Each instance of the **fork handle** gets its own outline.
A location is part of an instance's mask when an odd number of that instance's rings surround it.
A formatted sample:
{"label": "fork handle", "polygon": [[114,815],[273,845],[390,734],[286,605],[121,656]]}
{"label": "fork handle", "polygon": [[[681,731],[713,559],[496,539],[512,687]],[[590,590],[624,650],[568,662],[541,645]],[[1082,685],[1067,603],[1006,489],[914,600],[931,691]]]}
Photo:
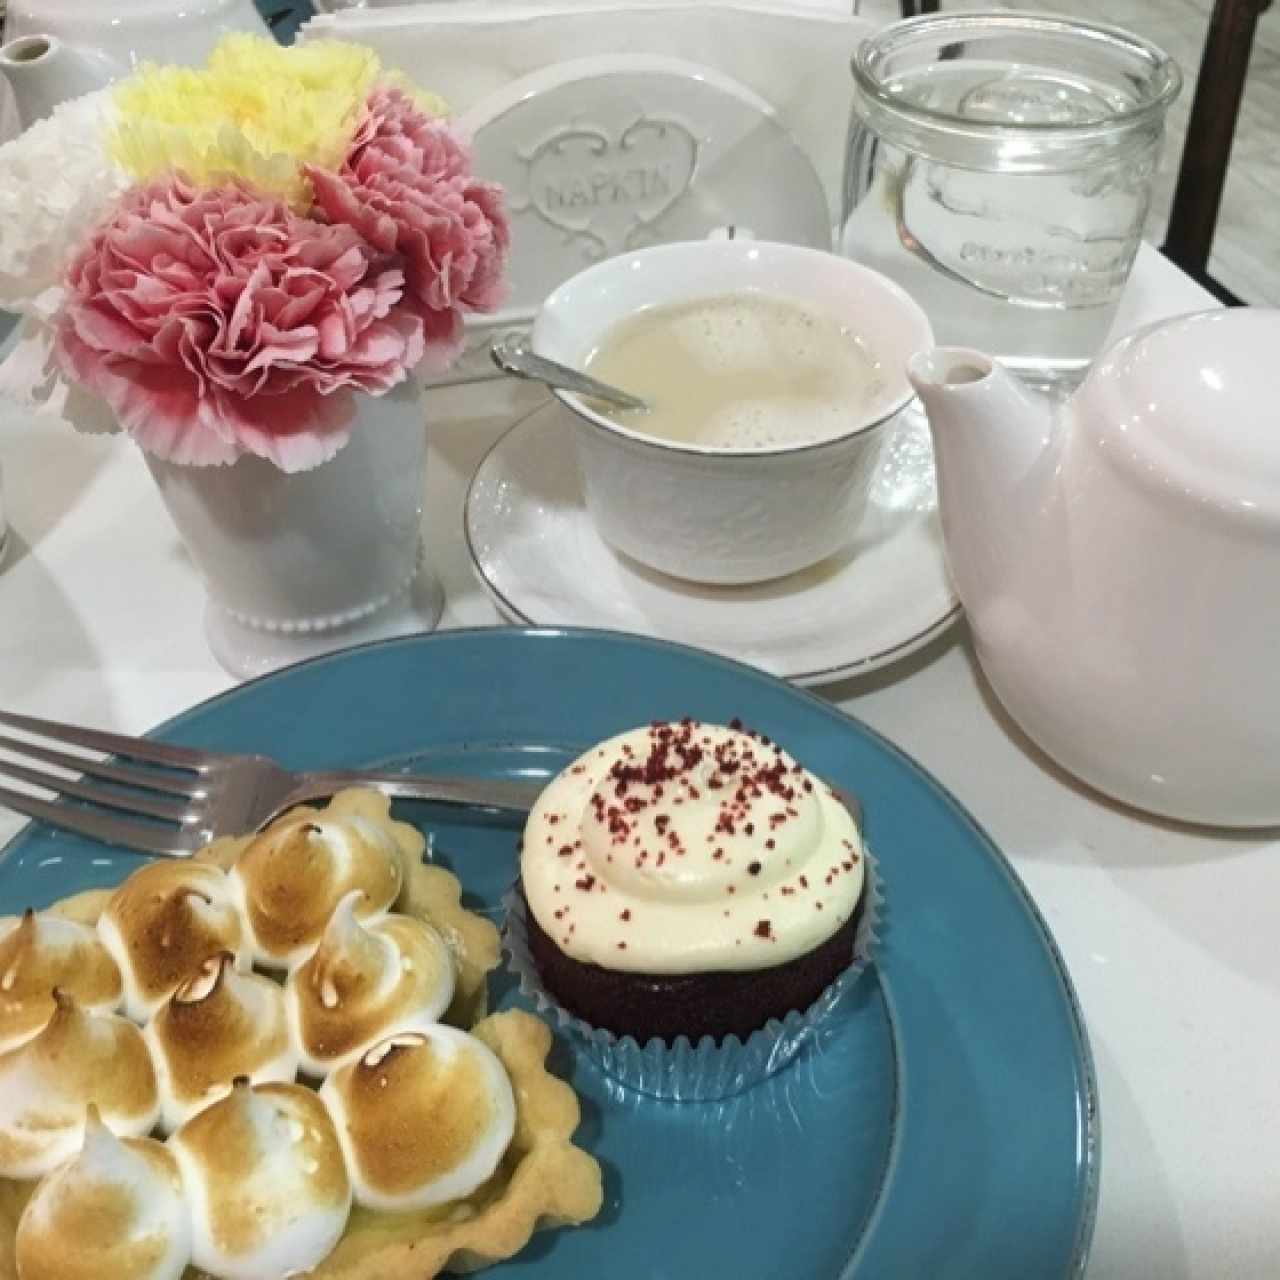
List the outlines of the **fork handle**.
{"label": "fork handle", "polygon": [[418,799],[478,808],[527,812],[546,785],[545,780],[523,782],[517,781],[400,774],[362,771],[309,773],[281,805],[281,810],[311,800],[329,797],[339,790],[350,787],[369,787],[395,798]]}

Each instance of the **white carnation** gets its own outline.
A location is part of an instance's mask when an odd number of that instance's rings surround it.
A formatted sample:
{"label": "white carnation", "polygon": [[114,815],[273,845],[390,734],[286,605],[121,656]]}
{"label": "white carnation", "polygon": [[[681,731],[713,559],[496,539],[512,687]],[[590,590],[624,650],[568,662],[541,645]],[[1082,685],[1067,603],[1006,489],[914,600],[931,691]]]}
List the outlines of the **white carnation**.
{"label": "white carnation", "polygon": [[70,259],[112,201],[128,186],[128,179],[109,158],[105,138],[113,109],[109,90],[101,90],[63,103],[50,115],[0,147],[0,308],[32,315],[48,312],[48,290],[58,287]]}
{"label": "white carnation", "polygon": [[110,408],[105,401],[66,376],[60,369],[55,352],[55,328],[49,321],[30,314],[23,317],[8,355],[0,365],[0,398],[18,404],[38,417],[66,423],[84,432],[105,432],[118,430],[118,425]]}

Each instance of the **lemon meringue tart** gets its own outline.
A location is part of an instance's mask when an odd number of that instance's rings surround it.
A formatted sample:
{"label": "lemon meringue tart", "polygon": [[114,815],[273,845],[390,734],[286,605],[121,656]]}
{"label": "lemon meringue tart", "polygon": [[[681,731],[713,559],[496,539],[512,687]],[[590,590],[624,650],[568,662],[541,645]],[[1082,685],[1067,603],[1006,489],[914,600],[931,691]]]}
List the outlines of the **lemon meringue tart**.
{"label": "lemon meringue tart", "polygon": [[[602,1201],[600,1166],[571,1142],[581,1114],[574,1092],[544,1068],[552,1037],[542,1021],[517,1011],[485,1016],[488,974],[498,963],[498,930],[463,906],[456,876],[423,862],[425,840],[413,827],[392,820],[386,797],[348,790],[323,807],[294,811],[261,835],[217,841],[187,864],[147,864],[114,891],[91,891],[7,925],[15,1012],[13,1047],[0,1054],[0,1280],[73,1280],[120,1275],[143,1280],[425,1280],[445,1268],[469,1270],[513,1256],[539,1227],[581,1223],[597,1214]],[[61,988],[44,997],[39,984],[65,972],[68,955],[81,957],[84,1006]],[[298,911],[297,929],[276,928],[290,893]],[[289,889],[284,847],[300,850]],[[143,1025],[110,1011],[121,1004]],[[250,971],[255,958],[272,976]]]}
{"label": "lemon meringue tart", "polygon": [[808,1009],[854,959],[855,932],[864,901],[865,858],[857,823],[836,794],[771,740],[735,724],[724,726],[687,720],[649,725],[618,735],[580,756],[548,785],[528,816],[520,865],[528,948],[543,984],[561,1006],[590,1025],[638,1041],[746,1037],[772,1019]]}
{"label": "lemon meringue tart", "polygon": [[252,1083],[293,1082],[300,1060],[289,1028],[284,996],[278,984],[263,976],[237,972],[230,952],[206,960],[199,969],[142,1028],[154,1062],[161,1098],[161,1128],[169,1134],[198,1112],[227,1094],[239,1077]]}
{"label": "lemon meringue tart", "polygon": [[103,1119],[115,1133],[133,1138],[150,1133],[159,1118],[160,1098],[153,1064],[140,1029],[120,1015],[87,1013],[58,990],[52,1018],[35,1037],[0,1057],[0,1175],[18,1179],[41,1178],[72,1155],[83,1143],[87,1105],[95,1103]]}
{"label": "lemon meringue tart", "polygon": [[346,1228],[352,1200],[350,1179],[329,1112],[314,1092],[297,1084],[251,1085],[242,1078],[227,1096],[195,1115],[173,1135],[168,1145],[181,1168],[192,1219],[192,1261],[218,1280],[263,1280],[302,1274],[326,1259]]}
{"label": "lemon meringue tart", "polygon": [[286,979],[285,992],[290,1025],[306,1073],[319,1077],[356,1058],[375,1043],[395,1033],[430,1029],[452,1003],[455,981],[453,958],[442,936],[433,926],[410,916],[389,914],[366,925],[357,918],[361,891],[353,891],[338,904],[315,951]]}
{"label": "lemon meringue tart", "polygon": [[15,1239],[16,1269],[22,1280],[105,1280],[110,1277],[132,1280],[181,1280],[191,1259],[191,1224],[178,1162],[163,1144],[147,1138],[120,1140],[102,1120],[95,1105],[88,1105],[82,1150],[40,1183],[19,1218]]}
{"label": "lemon meringue tart", "polygon": [[333,1116],[354,1183],[356,1201],[370,1209],[390,1211],[421,1210],[465,1198],[493,1175],[515,1132],[516,1105],[511,1083],[500,1060],[483,1041],[455,1028],[440,1025],[389,1037],[328,1078],[319,1093]]}
{"label": "lemon meringue tart", "polygon": [[123,978],[125,1012],[138,1023],[146,1020],[211,956],[230,951],[242,967],[248,967],[248,951],[241,920],[227,876],[219,867],[200,861],[150,863],[135,871],[108,899],[96,920],[99,936],[114,959]]}
{"label": "lemon meringue tart", "polygon": [[7,1052],[35,1036],[46,1025],[54,1011],[53,993],[56,988],[74,999],[80,1008],[92,1013],[117,1011],[123,1000],[123,985],[118,967],[94,930],[82,923],[28,910],[21,918],[0,921],[0,1053]]}
{"label": "lemon meringue tart", "polygon": [[401,893],[404,872],[402,849],[391,826],[359,811],[331,804],[326,812],[295,808],[277,819],[242,848],[230,873],[250,933],[255,963],[263,968],[289,968],[301,961],[317,945],[340,900],[356,890],[356,913],[364,919],[384,913]]}

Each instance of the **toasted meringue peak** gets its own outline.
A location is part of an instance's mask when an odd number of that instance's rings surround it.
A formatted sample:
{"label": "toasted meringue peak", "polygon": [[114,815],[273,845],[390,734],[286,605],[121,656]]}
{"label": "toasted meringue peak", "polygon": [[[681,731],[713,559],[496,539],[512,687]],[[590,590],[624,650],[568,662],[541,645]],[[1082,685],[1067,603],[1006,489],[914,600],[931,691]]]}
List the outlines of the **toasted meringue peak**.
{"label": "toasted meringue peak", "polygon": [[87,1104],[94,1103],[113,1132],[132,1137],[144,1135],[154,1126],[159,1112],[159,1096],[152,1062],[141,1032],[122,1016],[84,1012],[68,995],[55,990],[55,1011],[44,1029],[30,1041],[0,1057],[0,1178],[28,1179],[41,1177],[79,1151],[83,1141]]}
{"label": "toasted meringue peak", "polygon": [[351,1186],[332,1121],[316,1094],[302,1086],[290,1084],[253,1085],[239,1079],[230,1094],[194,1116],[168,1140],[182,1170],[192,1216],[194,1265],[220,1280],[247,1280],[291,1276],[318,1264],[333,1250],[345,1227],[351,1207]]}
{"label": "toasted meringue peak", "polygon": [[441,935],[430,925],[408,916],[389,914],[365,926],[357,916],[362,894],[357,890],[341,899],[314,953],[287,978],[285,990],[289,1016],[303,1071],[317,1077],[357,1058],[363,1050],[390,1035],[433,1025],[449,1006],[454,994],[455,970],[451,952]]}
{"label": "toasted meringue peak", "polygon": [[390,1212],[419,1210],[463,1198],[492,1176],[513,1138],[516,1115],[514,1094],[504,1066],[492,1050],[474,1036],[443,1024],[426,1030],[390,1037],[329,1077],[319,1094],[333,1115],[358,1204],[371,1209]]}
{"label": "toasted meringue peak", "polygon": [[134,1021],[144,1022],[206,960],[227,950],[235,955],[241,967],[248,968],[248,952],[241,922],[226,873],[216,866],[195,862],[159,862],[146,865],[128,877],[110,898],[98,921],[98,934],[118,965],[124,981],[125,1010]]}
{"label": "toasted meringue peak", "polygon": [[105,1277],[127,1277],[131,1280],[180,1280],[190,1260],[191,1230],[178,1163],[162,1144],[146,1138],[118,1139],[102,1121],[95,1105],[89,1104],[82,1151],[39,1183],[18,1222],[15,1249],[20,1280],[101,1280]]}
{"label": "toasted meringue peak", "polygon": [[198,972],[179,989],[142,1030],[154,1060],[162,1100],[161,1127],[171,1133],[194,1114],[230,1092],[234,1080],[242,1075],[254,1083],[293,1082],[299,1061],[291,1039],[283,992],[277,983],[259,975],[237,972],[230,952],[206,960]]}
{"label": "toasted meringue peak", "polygon": [[356,914],[368,919],[386,912],[401,891],[403,868],[400,850],[390,825],[362,813],[333,812],[308,809],[289,811],[248,844],[230,873],[250,932],[255,963],[267,968],[292,968],[314,949],[340,900],[353,891],[362,891]]}
{"label": "toasted meringue peak", "polygon": [[124,995],[118,967],[91,927],[71,920],[28,910],[22,917],[0,920],[0,1054],[30,1039],[45,1026],[54,1012],[53,989],[57,987],[70,995],[84,1008],[93,1012],[110,1012],[118,1008]]}

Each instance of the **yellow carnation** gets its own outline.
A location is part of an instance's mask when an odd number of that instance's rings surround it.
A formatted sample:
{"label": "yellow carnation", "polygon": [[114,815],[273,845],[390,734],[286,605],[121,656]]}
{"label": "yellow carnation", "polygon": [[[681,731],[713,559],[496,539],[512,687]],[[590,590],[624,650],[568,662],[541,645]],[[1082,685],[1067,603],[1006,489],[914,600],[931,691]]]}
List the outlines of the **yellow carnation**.
{"label": "yellow carnation", "polygon": [[360,111],[381,69],[376,55],[366,47],[335,41],[319,41],[285,49],[267,38],[232,33],[219,42],[204,70],[147,65],[114,90],[119,116],[111,141],[113,158],[136,180],[148,180],[179,169],[200,185],[235,176],[302,209],[310,205],[310,193],[302,169],[308,163],[333,169],[341,163],[360,118]]}

